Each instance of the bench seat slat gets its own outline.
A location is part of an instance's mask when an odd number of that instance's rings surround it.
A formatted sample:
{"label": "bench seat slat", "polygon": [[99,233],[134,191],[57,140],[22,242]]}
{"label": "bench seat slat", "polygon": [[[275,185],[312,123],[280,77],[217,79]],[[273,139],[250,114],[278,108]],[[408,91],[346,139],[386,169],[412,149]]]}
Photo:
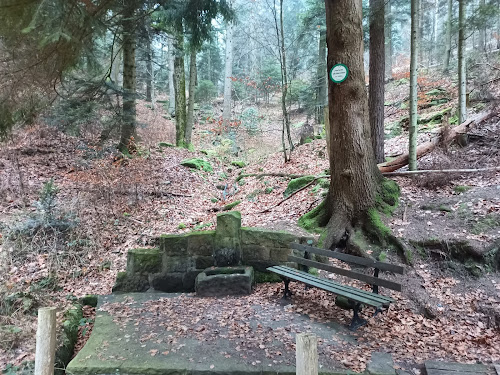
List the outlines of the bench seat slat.
{"label": "bench seat slat", "polygon": [[321,269],[355,279],[368,283],[372,285],[376,285],[384,287],[401,292],[402,288],[400,284],[391,281],[352,271],[332,266],[318,262],[297,257],[293,256],[289,256],[288,259],[289,261],[294,262],[316,268]]}
{"label": "bench seat slat", "polygon": [[362,290],[357,288],[346,285],[327,279],[323,278],[319,278],[306,272],[301,271],[296,269],[284,266],[274,266],[267,269],[276,272],[275,269],[279,269],[286,273],[295,277],[298,277],[309,281],[310,280],[317,282],[328,287],[334,285],[336,289],[352,295],[369,298],[374,301],[377,301],[385,305],[387,305],[394,301],[391,297],[389,297]]}
{"label": "bench seat slat", "polygon": [[388,271],[400,274],[404,274],[404,267],[388,263],[381,262],[366,258],[359,257],[330,250],[322,249],[316,247],[308,246],[296,243],[290,243],[290,248],[298,250],[334,258],[344,261],[357,264],[368,267],[372,267],[377,268],[383,271]]}
{"label": "bench seat slat", "polygon": [[364,295],[360,295],[360,290],[354,289],[359,292],[355,294],[349,291],[344,288],[340,288],[340,284],[330,281],[327,284],[320,279],[315,277],[312,279],[303,277],[303,275],[297,273],[297,272],[308,275],[304,272],[300,271],[294,272],[290,272],[290,268],[282,266],[277,266],[273,267],[269,267],[268,270],[279,274],[285,277],[306,283],[306,284],[320,288],[356,301],[368,305],[378,308],[384,306],[386,303],[370,298],[372,293],[367,293]]}

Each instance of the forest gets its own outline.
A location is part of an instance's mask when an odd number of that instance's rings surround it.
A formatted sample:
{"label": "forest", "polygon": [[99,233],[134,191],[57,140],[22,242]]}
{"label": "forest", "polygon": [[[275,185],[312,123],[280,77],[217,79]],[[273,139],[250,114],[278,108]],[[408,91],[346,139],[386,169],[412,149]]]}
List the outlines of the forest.
{"label": "forest", "polygon": [[[338,374],[500,374],[500,0],[0,0],[0,369],[3,374],[86,374],[249,373],[319,373]],[[303,335],[315,335],[315,365],[299,366]],[[41,333],[47,311],[51,313],[53,333]],[[247,272],[250,284],[237,290]]]}

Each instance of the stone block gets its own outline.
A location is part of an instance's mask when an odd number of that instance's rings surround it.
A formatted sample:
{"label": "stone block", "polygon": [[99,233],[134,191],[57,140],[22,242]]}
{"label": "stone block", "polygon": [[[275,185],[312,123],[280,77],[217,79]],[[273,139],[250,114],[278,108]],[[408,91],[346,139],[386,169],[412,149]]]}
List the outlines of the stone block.
{"label": "stone block", "polygon": [[169,256],[183,256],[187,255],[188,251],[187,252],[188,246],[188,237],[185,235],[162,235],[159,240],[160,242],[160,251],[164,253]]}
{"label": "stone block", "polygon": [[207,296],[245,295],[251,294],[254,279],[253,268],[251,267],[220,267],[218,268],[211,268],[206,270],[199,274],[196,278],[195,288],[197,295],[202,297]]}
{"label": "stone block", "polygon": [[161,253],[159,249],[143,249],[140,248],[136,249],[129,249],[127,256],[127,273],[131,276],[137,274],[141,274],[156,273],[160,271],[162,259],[161,258]]}
{"label": "stone block", "polygon": [[212,255],[214,249],[215,231],[195,231],[197,232],[192,232],[185,235],[187,238],[187,250],[190,255],[201,255],[208,256]]}
{"label": "stone block", "polygon": [[165,292],[187,292],[184,287],[183,281],[184,273],[159,273],[161,274],[150,275],[150,281],[151,285],[155,290]]}
{"label": "stone block", "polygon": [[240,238],[241,220],[241,213],[237,211],[231,211],[223,213],[217,215],[217,224],[216,233],[217,237],[235,237]]}
{"label": "stone block", "polygon": [[112,292],[146,292],[150,287],[147,275],[142,274],[130,275],[125,272],[118,272],[115,284],[112,289]]}
{"label": "stone block", "polygon": [[290,242],[296,241],[297,237],[294,235],[284,231],[272,231],[261,228],[255,228],[243,227],[241,231],[242,244],[251,244],[260,245],[266,247],[288,247]]}
{"label": "stone block", "polygon": [[163,256],[162,272],[171,273],[181,272],[185,272],[191,269],[195,269],[195,262],[193,257],[185,256],[169,256],[164,253]]}
{"label": "stone block", "polygon": [[289,256],[291,252],[289,248],[271,248],[270,251],[270,260],[274,262],[282,263],[288,261],[288,256]]}
{"label": "stone block", "polygon": [[367,366],[367,370],[368,374],[373,375],[396,375],[396,371],[395,371],[392,357],[390,354],[381,352],[373,352],[370,361]]}
{"label": "stone block", "polygon": [[270,249],[267,247],[256,245],[251,244],[249,245],[242,245],[242,259],[244,263],[247,260],[270,260]]}
{"label": "stone block", "polygon": [[198,269],[205,269],[211,267],[215,265],[214,258],[211,256],[197,256],[195,262],[195,268]]}
{"label": "stone block", "polygon": [[272,261],[252,260],[246,260],[244,265],[252,266],[256,271],[263,272],[267,272],[267,268],[273,266],[277,265],[277,263]]}
{"label": "stone block", "polygon": [[183,280],[183,287],[185,292],[194,292],[195,290],[195,284],[196,278],[203,270],[199,269],[201,270],[194,270],[188,271],[184,273]]}

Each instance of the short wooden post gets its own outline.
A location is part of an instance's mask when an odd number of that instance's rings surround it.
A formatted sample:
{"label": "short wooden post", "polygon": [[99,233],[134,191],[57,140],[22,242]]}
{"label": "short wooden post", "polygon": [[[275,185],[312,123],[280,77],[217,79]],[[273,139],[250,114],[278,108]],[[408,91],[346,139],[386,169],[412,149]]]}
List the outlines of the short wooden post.
{"label": "short wooden post", "polygon": [[314,334],[308,333],[302,333],[296,335],[296,375],[318,375],[318,359],[317,342],[317,338]]}
{"label": "short wooden post", "polygon": [[56,307],[47,307],[38,309],[38,323],[36,337],[35,371],[35,375],[53,375],[54,373],[55,352],[56,340]]}

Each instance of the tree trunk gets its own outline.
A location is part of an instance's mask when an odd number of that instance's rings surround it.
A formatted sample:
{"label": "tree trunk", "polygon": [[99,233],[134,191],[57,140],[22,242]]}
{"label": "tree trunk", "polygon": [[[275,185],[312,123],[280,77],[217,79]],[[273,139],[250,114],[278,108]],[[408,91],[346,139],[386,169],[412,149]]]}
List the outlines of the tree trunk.
{"label": "tree trunk", "polygon": [[[479,47],[479,52],[486,52],[486,28],[485,26],[481,26],[478,31],[479,33],[478,41]],[[485,7],[485,0],[480,0],[479,3],[479,8],[482,9]]]}
{"label": "tree trunk", "polygon": [[120,73],[121,67],[123,63],[122,61],[123,49],[124,48],[119,48],[118,51],[114,52],[113,60],[111,68],[111,78],[115,86],[119,87],[122,85]]}
{"label": "tree trunk", "polygon": [[183,29],[181,21],[177,21],[174,39],[174,51],[175,55],[174,62],[174,76],[175,98],[176,142],[176,146],[181,147],[186,147],[185,141],[186,129],[186,103],[185,80],[184,51]]}
{"label": "tree trunk", "polygon": [[327,82],[324,77],[328,75],[326,64],[326,30],[320,29],[319,36],[319,44],[318,57],[316,79],[316,104],[315,119],[317,124],[320,124],[324,122],[324,108],[326,104],[327,96]]}
{"label": "tree trunk", "polygon": [[447,0],[447,14],[446,25],[445,46],[445,50],[443,70],[446,74],[449,70],[449,66],[451,55],[451,32],[453,12],[452,3],[453,5],[453,0]]}
{"label": "tree trunk", "polygon": [[133,21],[135,10],[132,5],[126,5],[123,14],[123,107],[122,122],[120,142],[118,147],[122,152],[127,149],[132,137],[135,135],[136,121],[136,63],[135,58],[136,40],[134,20]]}
{"label": "tree trunk", "polygon": [[[280,34],[279,38],[281,46],[281,60],[282,86],[282,102],[283,122],[283,126],[285,130],[290,150],[290,154],[292,150],[293,152],[294,147],[291,136],[290,121],[289,114],[286,107],[286,98],[288,90],[288,84],[287,71],[286,60],[285,41],[284,30],[283,7],[283,0],[280,0]],[[286,152],[285,153],[285,161],[287,161]],[[289,155],[287,160],[290,160],[290,155]]]}
{"label": "tree trunk", "polygon": [[[224,127],[228,128],[232,115],[231,111],[232,105],[232,77],[233,55],[233,22],[226,22],[226,36],[225,59],[225,66],[224,89],[223,116],[223,121]],[[231,6],[232,1],[230,0],[229,5]]]}
{"label": "tree trunk", "polygon": [[370,41],[369,50],[370,54],[369,63],[369,113],[372,141],[376,162],[380,163],[385,160],[384,149],[384,98],[385,88],[384,84],[385,72],[385,61],[384,20],[385,18],[384,13],[385,7],[384,0],[370,0],[370,24],[369,29]]}
{"label": "tree trunk", "polygon": [[197,72],[196,61],[197,52],[193,47],[191,51],[190,62],[189,85],[189,94],[188,107],[187,120],[185,142],[188,147],[191,143],[191,137],[194,124],[194,112],[195,96],[195,92],[197,76]]}
{"label": "tree trunk", "polygon": [[363,60],[363,41],[362,8],[361,0],[325,0],[326,8],[328,59],[328,71],[337,63],[344,63],[350,69],[347,79],[341,83],[329,82],[329,106],[330,144],[332,149],[330,153],[331,183],[326,205],[330,217],[327,227],[327,234],[324,245],[326,249],[337,245],[346,232],[351,232],[353,227],[363,220],[369,208],[373,207],[381,175],[376,165],[373,151],[368,114],[368,107]]}
{"label": "tree trunk", "polygon": [[152,43],[151,32],[148,26],[146,26],[146,49],[145,53],[146,63],[146,99],[147,103],[152,101],[153,79],[154,79],[153,72],[153,64],[152,47]]}
{"label": "tree trunk", "polygon": [[392,23],[393,25],[392,15],[391,2],[387,1],[385,5],[385,65],[385,79],[386,81],[392,78],[392,59],[393,54],[392,31]]}
{"label": "tree trunk", "polygon": [[466,101],[466,72],[465,49],[465,11],[466,13],[465,6],[466,8],[465,0],[459,0],[459,30],[458,53],[458,61],[459,95],[459,122],[461,123],[465,121],[467,116]]}
{"label": "tree trunk", "polygon": [[417,64],[419,52],[419,16],[420,0],[411,0],[411,50],[410,73],[410,108],[409,145],[409,169],[414,171],[417,167],[416,163],[417,161],[416,155],[417,141],[417,135],[418,131],[417,124],[418,116],[417,112],[418,96],[418,87],[417,82],[418,68]]}
{"label": "tree trunk", "polygon": [[174,59],[175,53],[173,49],[173,45],[172,36],[168,35],[167,38],[167,43],[168,53],[167,57],[168,61],[168,74],[169,96],[169,106],[168,111],[171,115],[175,115],[175,95],[174,72]]}

